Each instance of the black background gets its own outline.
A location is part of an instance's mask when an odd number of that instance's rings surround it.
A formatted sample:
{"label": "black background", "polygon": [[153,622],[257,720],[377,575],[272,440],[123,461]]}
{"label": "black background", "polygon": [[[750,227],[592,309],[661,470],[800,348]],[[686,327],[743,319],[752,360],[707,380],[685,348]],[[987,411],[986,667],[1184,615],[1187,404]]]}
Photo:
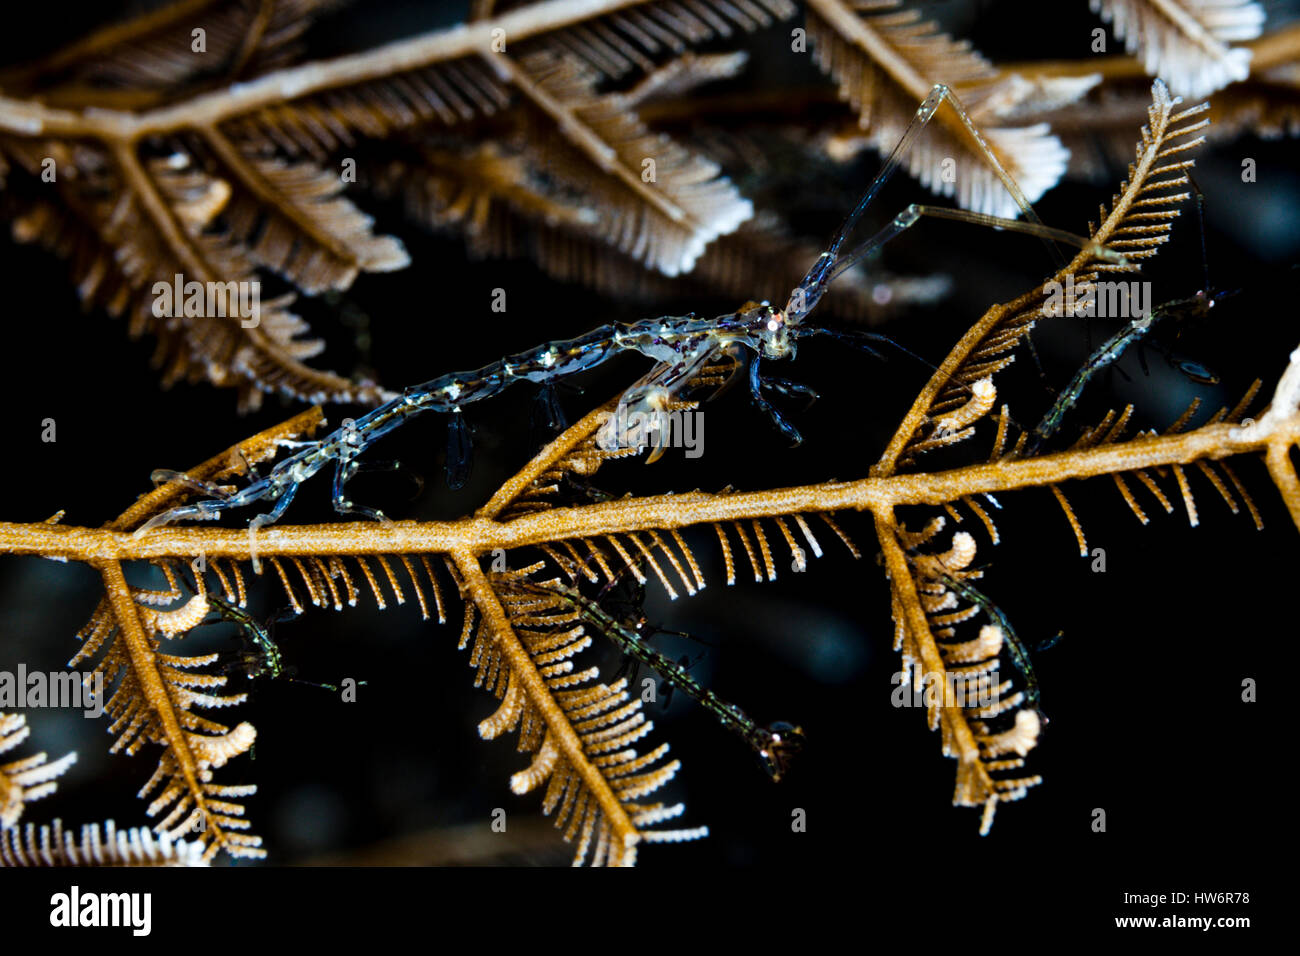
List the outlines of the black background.
{"label": "black background", "polygon": [[[1260,890],[1264,863],[1293,823],[1280,802],[1288,757],[1277,732],[1295,626],[1296,532],[1260,464],[1237,466],[1265,518],[1263,532],[1227,510],[1205,480],[1193,475],[1202,524],[1190,529],[1181,507],[1140,527],[1108,480],[1069,487],[1092,546],[1106,549],[1106,573],[1094,573],[1047,490],[1003,494],[996,549],[978,531],[988,590],[1031,642],[1063,628],[1066,636],[1037,665],[1050,723],[1029,763],[1045,784],[1000,811],[990,836],[978,837],[979,811],[950,806],[954,769],[920,712],[891,708],[892,637],[887,588],[868,523],[851,515],[844,524],[865,552],[857,563],[836,545],[805,575],[782,573],[774,584],[725,586],[711,530],[696,536],[710,585],[698,598],[671,603],[654,587],[646,608],[652,620],[711,642],[663,646],[703,656],[692,672],[761,720],[794,720],[808,732],[808,750],[784,783],[770,784],[741,745],[685,699],[649,712],[684,767],[666,797],[687,802],[683,825],[709,825],[708,840],[641,850],[639,865],[688,875],[715,866],[760,868],[728,873],[762,920],[785,921],[781,906],[821,875],[852,889],[863,921],[995,912],[994,925],[1061,913],[1085,926],[1141,909],[1121,906],[1123,891]],[[474,727],[496,704],[473,686],[467,652],[456,651],[460,615],[441,628],[407,607],[313,612],[278,631],[286,655],[306,680],[365,679],[356,705],[296,683],[261,684],[240,716],[258,727],[256,754],[224,769],[221,781],[258,783],[247,809],[275,864],[398,862],[566,864],[569,850],[539,819],[537,796],[511,796],[507,777],[526,762],[507,741],[479,742]],[[231,393],[190,386],[159,392],[147,341],[128,342],[121,322],[81,309],[63,264],[41,250],[5,242],[4,520],[37,522],[66,507],[65,524],[98,526],[147,490],[152,468],[186,468],[297,410],[272,398],[254,417],[237,419]],[[680,312],[723,313],[739,303],[695,298],[645,306],[551,281],[529,261],[471,261],[457,237],[428,234],[385,203],[358,201],[407,246],[415,266],[397,274],[362,276],[338,304],[304,301],[300,310],[332,345],[315,363],[344,372],[373,369],[390,386],[416,382],[605,323]],[[1260,376],[1267,396],[1300,332],[1293,298],[1300,237],[1292,210],[1300,188],[1293,142],[1244,138],[1199,152],[1196,176],[1206,194],[1212,283],[1242,290],[1175,348],[1219,373],[1221,386],[1195,386],[1151,352],[1149,377],[1131,355],[1087,393],[1081,419],[1134,400],[1142,427],[1164,427],[1195,393],[1206,398],[1199,422]],[[831,345],[807,344],[788,373],[820,390],[822,399],[795,419],[807,440],[792,451],[737,388],[707,407],[704,457],[606,466],[599,484],[620,491],[756,488],[864,475],[928,372],[902,357],[881,365]],[[882,330],[935,363],[989,304],[1015,297],[1049,269],[1041,244],[949,223],[923,223],[885,253],[891,272],[951,274],[956,291],[938,307],[908,313]],[[454,494],[441,485],[442,423],[419,420],[377,453],[428,479],[419,497],[400,475],[358,480],[357,493],[405,518],[455,517],[475,509],[536,447],[527,426],[533,395],[519,392],[470,413],[477,448],[470,485]],[[65,664],[100,593],[91,568],[13,557],[0,562],[0,663],[49,670]],[[67,712],[33,711],[33,743],[55,756],[76,748],[80,760],[25,820],[147,822],[135,793],[153,769],[153,756],[109,757],[104,727]],[[1094,21],[1082,2],[1052,13],[1052,31],[1039,29],[1038,3],[921,4],[994,61],[1086,56]],[[334,52],[455,22],[459,9],[370,2],[327,19],[311,35],[316,50]],[[809,238],[827,235],[877,166],[874,154],[790,192],[782,209]],[[1149,272],[1157,302],[1193,293],[1202,283],[1195,219],[1185,216]],[[738,84],[824,83],[807,59],[788,53],[788,24],[742,41],[757,53]],[[108,11],[59,7],[3,38],[9,62],[71,40]],[[1035,205],[1045,223],[1080,231],[1124,175],[1120,168],[1105,182],[1064,182]],[[1049,383],[1060,385],[1109,330],[1062,322],[1034,333]],[[641,360],[628,358],[583,379],[584,394],[562,397],[571,420],[640,373]],[[1048,399],[1024,354],[998,387],[1015,408],[1042,408]],[[329,881],[282,873],[276,893],[383,886],[361,877]],[[329,517],[327,480],[318,477],[286,520],[305,522]],[[924,192],[903,176],[880,198],[871,228]],[[496,807],[508,811],[507,848],[476,852]],[[704,891],[669,894],[677,913],[711,905]],[[1260,704],[1241,702],[1243,679],[1259,681]],[[507,313],[489,310],[493,288],[507,289]],[[1257,159],[1257,182],[1240,181],[1242,158]],[[42,419],[56,419],[58,442],[40,442]],[[807,833],[791,832],[792,809],[807,810]],[[1107,832],[1092,832],[1093,808],[1106,809]],[[208,884],[239,893],[238,872]],[[214,647],[236,646],[213,627]]]}

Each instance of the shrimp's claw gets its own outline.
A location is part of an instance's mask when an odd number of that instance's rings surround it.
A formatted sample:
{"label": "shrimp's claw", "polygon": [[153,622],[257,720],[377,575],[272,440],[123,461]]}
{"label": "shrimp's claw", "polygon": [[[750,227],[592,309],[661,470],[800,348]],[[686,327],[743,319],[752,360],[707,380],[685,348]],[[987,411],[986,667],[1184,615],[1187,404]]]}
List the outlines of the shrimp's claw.
{"label": "shrimp's claw", "polygon": [[760,744],[757,750],[761,765],[774,782],[779,782],[787,771],[791,760],[805,746],[805,739],[801,728],[789,723],[779,721],[760,731]]}
{"label": "shrimp's claw", "polygon": [[234,490],[230,485],[220,485],[195,478],[184,472],[168,469],[155,469],[150,476],[152,483],[157,487],[170,483],[176,483],[182,486],[211,497],[224,500],[230,497]]}

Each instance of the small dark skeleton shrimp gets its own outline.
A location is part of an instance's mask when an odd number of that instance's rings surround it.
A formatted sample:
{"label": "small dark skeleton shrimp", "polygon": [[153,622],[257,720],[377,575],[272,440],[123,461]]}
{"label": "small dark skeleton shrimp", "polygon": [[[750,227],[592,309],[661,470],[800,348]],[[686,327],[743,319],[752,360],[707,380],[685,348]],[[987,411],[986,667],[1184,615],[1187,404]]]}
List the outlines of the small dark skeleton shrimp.
{"label": "small dark skeleton shrimp", "polygon": [[[301,484],[329,463],[334,462],[333,503],[336,512],[386,520],[382,513],[350,500],[344,487],[362,466],[357,459],[367,448],[417,414],[433,411],[451,415],[451,446],[464,449],[468,446],[468,429],[461,414],[464,406],[493,396],[519,380],[546,385],[598,365],[617,354],[631,349],[659,363],[621,397],[619,412],[652,414],[661,408],[711,361],[742,348],[753,353],[748,379],[753,400],[795,445],[802,441],[799,432],[763,395],[765,388],[816,396],[807,386],[762,377],[763,360],[794,359],[799,338],[821,335],[852,344],[878,356],[869,343],[897,344],[883,336],[858,331],[848,332],[803,325],[833,280],[927,215],[1025,233],[1093,250],[1100,257],[1120,259],[1089,239],[1043,225],[1017,186],[988,148],[961,105],[945,85],[934,86],[869,188],[781,310],[766,303],[747,303],[736,312],[705,320],[692,314],[604,325],[576,338],[550,342],[469,372],[451,373],[405,389],[402,394],[318,441],[308,442],[266,474],[234,492],[169,471],[154,472],[154,481],[181,480],[209,497],[159,513],[140,527],[137,534],[184,519],[215,519],[224,512],[264,501],[273,502],[271,509],[250,520],[249,533],[282,517]],[[895,172],[915,140],[946,98],[1016,201],[1027,221],[1011,220],[963,210],[912,204],[904,209],[885,228],[846,254],[840,249],[870,202]],[[627,435],[611,437],[627,444]]]}
{"label": "small dark skeleton shrimp", "polygon": [[[1140,345],[1158,324],[1170,323],[1180,327],[1206,317],[1220,300],[1236,293],[1232,291],[1211,292],[1204,220],[1204,194],[1189,176],[1196,198],[1197,218],[1200,230],[1203,285],[1194,295],[1156,305],[1148,314],[1139,316],[1124,326],[1092,353],[1056,398],[1053,404],[1034,428],[1021,455],[1030,457],[1038,453],[1046,442],[1059,430],[1068,414],[1077,403],[1090,380],[1099,372],[1115,363],[1134,344]],[[1170,364],[1192,380],[1201,384],[1218,384],[1218,379],[1214,373],[1195,362],[1177,360],[1171,355],[1167,355]]]}
{"label": "small dark skeleton shrimp", "polygon": [[650,646],[640,621],[626,621],[618,619],[596,601],[557,579],[530,585],[539,594],[555,596],[572,606],[587,625],[610,640],[629,658],[656,671],[669,687],[678,689],[718,718],[724,728],[740,737],[754,752],[764,770],[773,781],[780,781],[786,772],[790,761],[804,746],[804,736],[800,728],[790,723],[778,722],[765,726],[758,724],[739,707],[699,684],[684,665],[675,662]]}

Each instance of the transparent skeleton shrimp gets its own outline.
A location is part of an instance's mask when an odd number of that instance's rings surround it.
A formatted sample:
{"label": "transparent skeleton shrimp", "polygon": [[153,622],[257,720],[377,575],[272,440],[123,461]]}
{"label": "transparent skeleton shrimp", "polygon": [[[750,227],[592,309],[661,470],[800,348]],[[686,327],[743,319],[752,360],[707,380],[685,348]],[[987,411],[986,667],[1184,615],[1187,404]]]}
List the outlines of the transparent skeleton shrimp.
{"label": "transparent skeleton shrimp", "polygon": [[[748,371],[752,399],[796,445],[801,435],[763,395],[764,388],[815,396],[808,387],[777,379],[765,380],[760,370],[764,360],[794,359],[797,339],[820,334],[851,343],[879,357],[867,343],[882,342],[902,349],[888,338],[870,333],[837,331],[803,324],[832,281],[925,216],[953,219],[1038,236],[1049,242],[1060,241],[1118,261],[1122,259],[1092,240],[1043,225],[1010,175],[1003,169],[956,98],[945,85],[935,85],[864,195],[781,310],[766,303],[747,303],[736,312],[705,320],[692,314],[604,325],[576,338],[554,341],[508,357],[474,371],[451,373],[406,389],[402,394],[318,441],[293,444],[299,450],[235,492],[173,471],[154,472],[155,482],[177,480],[210,497],[160,513],[142,525],[137,534],[184,519],[217,519],[223,512],[265,501],[273,502],[271,509],[250,520],[249,533],[282,517],[301,483],[331,462],[335,463],[332,504],[337,512],[387,520],[381,512],[350,500],[345,487],[361,466],[357,458],[371,445],[417,414],[434,411],[450,415],[450,447],[468,447],[468,429],[461,414],[464,406],[493,396],[519,380],[547,385],[600,364],[614,355],[631,349],[659,363],[621,396],[619,411],[653,415],[712,360],[744,349],[754,354]],[[956,209],[911,204],[884,228],[846,254],[840,249],[875,195],[889,181],[916,139],[946,99],[1023,212],[1024,222]]]}
{"label": "transparent skeleton shrimp", "polygon": [[[1057,396],[1053,404],[1031,432],[1021,457],[1033,457],[1056,434],[1094,376],[1120,359],[1132,345],[1142,345],[1158,324],[1173,324],[1181,328],[1193,321],[1206,318],[1219,301],[1236,293],[1232,291],[1214,292],[1211,286],[1205,228],[1205,196],[1190,174],[1188,179],[1196,199],[1195,207],[1199,231],[1203,287],[1192,295],[1160,304],[1126,324],[1092,353]],[[1179,360],[1166,351],[1166,357],[1170,365],[1196,383],[1210,385],[1217,384],[1219,380],[1213,372],[1189,360]]]}

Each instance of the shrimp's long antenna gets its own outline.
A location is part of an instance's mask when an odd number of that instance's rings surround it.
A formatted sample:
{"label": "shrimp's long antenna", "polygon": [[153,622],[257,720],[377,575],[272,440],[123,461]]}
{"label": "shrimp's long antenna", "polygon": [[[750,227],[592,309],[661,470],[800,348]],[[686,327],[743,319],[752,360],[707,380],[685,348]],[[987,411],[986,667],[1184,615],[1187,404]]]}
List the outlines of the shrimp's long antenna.
{"label": "shrimp's long antenna", "polygon": [[[839,249],[877,193],[886,185],[901,164],[904,157],[950,91],[946,86],[936,85],[918,108],[913,118],[865,193],[843,222],[823,257],[829,257],[832,263],[838,258]],[[813,271],[821,264],[819,260]]]}
{"label": "shrimp's long antenna", "polygon": [[1204,194],[1188,171],[1186,175],[1189,183],[1195,194],[1196,200],[1196,209],[1200,238],[1200,243],[1202,263],[1202,272],[1204,281],[1203,290],[1205,297],[1210,300],[1211,289],[1208,260],[1208,249],[1205,222],[1205,198]]}
{"label": "shrimp's long antenna", "polygon": [[889,225],[842,257],[828,270],[824,281],[828,284],[878,248],[912,226],[923,216],[953,220],[1036,236],[1047,240],[1065,243],[1081,249],[1091,249],[1098,258],[1122,264],[1126,261],[1122,256],[1090,238],[1045,225],[1040,222],[1028,222],[946,207],[911,204],[896,216]]}
{"label": "shrimp's long antenna", "polygon": [[837,261],[840,248],[870,203],[898,169],[904,157],[948,93],[947,86],[936,85],[918,108],[913,118],[865,193],[840,226],[826,251],[822,253],[793,293],[786,311],[788,324],[797,324],[814,306],[829,282],[828,274]]}
{"label": "shrimp's long antenna", "polygon": [[[841,260],[840,249],[867,207],[896,171],[920,134],[933,117],[944,100],[948,101],[980,153],[1016,203],[1024,220],[1021,231],[1043,238],[1058,270],[1067,264],[1052,241],[1065,241],[1079,246],[1077,237],[1046,226],[1034,211],[1026,196],[990,147],[958,99],[945,84],[936,84],[917,109],[906,129],[860,200],[844,221],[827,248],[813,265],[801,283],[793,290],[785,312],[788,325],[796,325],[814,308],[829,283],[873,249],[877,248],[911,224],[907,222],[891,232],[888,228]],[[966,220],[985,224],[1015,222],[988,216]],[[972,213],[976,218],[984,214]]]}

